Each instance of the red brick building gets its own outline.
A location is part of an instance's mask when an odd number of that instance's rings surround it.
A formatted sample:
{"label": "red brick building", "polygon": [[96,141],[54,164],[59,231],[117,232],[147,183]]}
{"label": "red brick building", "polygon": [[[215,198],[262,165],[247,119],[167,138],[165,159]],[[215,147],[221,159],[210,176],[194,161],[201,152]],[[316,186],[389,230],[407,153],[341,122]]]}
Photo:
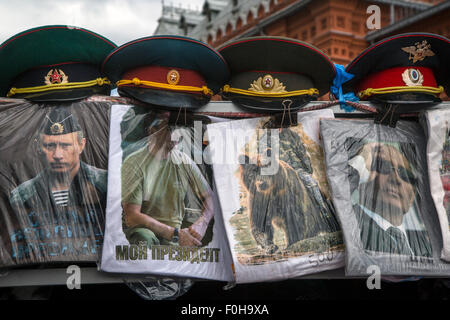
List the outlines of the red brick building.
{"label": "red brick building", "polygon": [[[265,35],[282,36],[302,40],[314,45],[329,55],[333,62],[346,65],[371,44],[394,34],[417,31],[436,33],[450,38],[450,0],[293,0],[205,0],[202,11],[198,11],[163,5],[163,11],[155,34],[176,34],[189,36],[203,41],[216,48],[228,41],[251,36]],[[379,21],[379,29],[372,29],[375,24]],[[442,98],[447,100],[446,94],[442,94]]]}
{"label": "red brick building", "polygon": [[[450,36],[450,1],[436,0],[409,1],[403,0],[377,0],[371,1],[357,0],[205,0],[202,12],[197,12],[185,9],[164,6],[162,16],[155,34],[161,34],[167,32],[182,34],[196,38],[208,43],[215,48],[227,41],[244,37],[260,35],[269,35],[289,37],[305,41],[316,46],[328,54],[334,62],[345,65],[370,44],[392,34],[413,31],[420,31],[437,33],[446,36]],[[368,12],[368,8],[374,5],[379,9],[379,22],[381,29],[373,31],[368,28],[367,22],[376,19],[372,10]]]}

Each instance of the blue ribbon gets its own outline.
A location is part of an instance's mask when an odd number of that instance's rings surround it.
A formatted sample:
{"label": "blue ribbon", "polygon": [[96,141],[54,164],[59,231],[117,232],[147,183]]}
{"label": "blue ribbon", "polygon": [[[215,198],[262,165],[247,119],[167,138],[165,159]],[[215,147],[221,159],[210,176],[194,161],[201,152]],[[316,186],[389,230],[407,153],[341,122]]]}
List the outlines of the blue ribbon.
{"label": "blue ribbon", "polygon": [[346,72],[344,65],[335,64],[336,73],[336,77],[334,78],[333,83],[330,89],[333,95],[338,98],[340,104],[340,108],[346,112],[351,112],[356,109],[346,104],[346,101],[352,101],[356,102],[360,99],[352,92],[343,93],[342,85],[354,77],[354,75]]}

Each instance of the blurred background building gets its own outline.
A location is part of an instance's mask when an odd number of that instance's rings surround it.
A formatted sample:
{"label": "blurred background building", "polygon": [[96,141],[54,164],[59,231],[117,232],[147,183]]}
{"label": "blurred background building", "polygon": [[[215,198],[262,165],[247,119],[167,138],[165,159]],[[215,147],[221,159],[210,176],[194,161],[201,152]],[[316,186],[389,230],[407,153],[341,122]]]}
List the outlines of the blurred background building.
{"label": "blurred background building", "polygon": [[[450,37],[450,0],[347,0],[205,0],[201,12],[178,6],[163,4],[162,14],[158,21],[158,25],[155,34],[171,34],[184,35],[201,40],[216,48],[228,41],[251,36],[265,35],[290,37],[311,43],[329,55],[335,63],[346,65],[370,44],[392,35],[400,33],[417,31],[434,33]],[[375,5],[379,8],[379,29],[368,28],[367,21],[373,21],[373,12],[368,12],[368,7]]]}

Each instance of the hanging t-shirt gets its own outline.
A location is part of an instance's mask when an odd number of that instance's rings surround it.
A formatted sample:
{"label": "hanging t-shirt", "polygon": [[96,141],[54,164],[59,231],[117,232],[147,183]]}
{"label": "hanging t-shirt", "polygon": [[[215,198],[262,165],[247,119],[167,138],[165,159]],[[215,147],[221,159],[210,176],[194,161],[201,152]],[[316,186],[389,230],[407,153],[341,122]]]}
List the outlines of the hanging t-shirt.
{"label": "hanging t-shirt", "polygon": [[9,267],[70,262],[97,262],[99,258],[103,239],[107,186],[107,154],[110,101],[83,101],[58,105],[35,104],[17,99],[17,102],[5,102],[0,104],[0,224],[0,267]]}
{"label": "hanging t-shirt", "polygon": [[328,180],[330,184],[333,202],[344,233],[346,252],[346,274],[353,276],[369,276],[378,268],[382,275],[450,275],[450,264],[445,263],[439,258],[442,246],[438,217],[431,198],[426,161],[426,143],[422,127],[415,121],[399,121],[395,128],[377,124],[372,120],[325,120],[320,121],[320,129],[324,147]]}
{"label": "hanging t-shirt", "polygon": [[443,242],[443,246],[441,255],[442,259],[450,262],[450,110],[446,109],[429,110],[424,113],[423,122],[428,134],[427,155],[431,192],[439,218]]}
{"label": "hanging t-shirt", "polygon": [[[220,207],[215,192],[211,167],[204,161],[207,143],[205,136],[206,123],[210,123],[214,119],[204,116],[189,116],[189,122],[186,116],[173,112],[151,111],[145,107],[116,105],[112,107],[111,115],[108,184],[109,188],[105,237],[101,267],[103,271],[118,273],[133,273],[208,279],[226,281],[232,280],[231,259],[220,215]],[[163,231],[170,229],[175,237],[175,227],[178,231],[179,240],[167,236]]]}
{"label": "hanging t-shirt", "polygon": [[[208,125],[208,135],[210,142],[210,153],[229,244],[232,252],[236,282],[243,283],[287,279],[343,266],[344,250],[341,230],[335,216],[324,168],[323,154],[318,133],[319,118],[333,118],[333,113],[330,109],[298,113],[295,123],[287,116],[282,120],[270,117],[240,120]],[[280,127],[281,122],[288,123],[288,127]]]}

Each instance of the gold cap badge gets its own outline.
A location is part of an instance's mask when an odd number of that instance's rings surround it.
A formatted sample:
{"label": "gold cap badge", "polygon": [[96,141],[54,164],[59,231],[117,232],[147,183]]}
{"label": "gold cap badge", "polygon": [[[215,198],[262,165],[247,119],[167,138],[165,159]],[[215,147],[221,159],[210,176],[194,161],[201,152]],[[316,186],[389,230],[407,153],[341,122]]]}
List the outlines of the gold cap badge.
{"label": "gold cap badge", "polygon": [[261,92],[265,92],[278,93],[286,92],[285,87],[282,82],[268,74],[263,77],[259,77],[258,79],[253,81],[250,85],[249,91]]}
{"label": "gold cap badge", "polygon": [[46,116],[46,118],[53,124],[49,127],[51,134],[55,135],[59,134],[63,134],[65,129],[61,122],[63,122],[73,116],[71,114],[59,122],[53,122],[49,116]]}
{"label": "gold cap badge", "polygon": [[179,71],[172,69],[174,70],[170,70],[167,74],[167,82],[172,85],[174,85],[178,84],[179,80],[180,80],[180,76],[178,72]]}
{"label": "gold cap badge", "polygon": [[422,73],[419,70],[410,68],[412,69],[406,69],[402,74],[402,78],[404,82],[407,86],[422,86],[423,80],[424,82],[424,77]]}
{"label": "gold cap badge", "polygon": [[273,88],[274,84],[274,80],[272,76],[270,75],[265,75],[262,80],[263,88],[265,90],[271,90]]}
{"label": "gold cap badge", "polygon": [[50,132],[53,134],[62,134],[64,131],[64,126],[60,123],[54,123],[50,128]]}
{"label": "gold cap badge", "polygon": [[435,55],[433,51],[431,51],[431,45],[425,40],[421,41],[423,42],[419,42],[415,43],[415,46],[403,47],[402,50],[408,53],[409,53],[409,60],[413,60],[413,63],[424,60],[426,57]]}
{"label": "gold cap badge", "polygon": [[68,83],[68,76],[60,69],[50,69],[46,76],[44,77],[45,83],[45,84],[49,85],[53,84],[57,84]]}

